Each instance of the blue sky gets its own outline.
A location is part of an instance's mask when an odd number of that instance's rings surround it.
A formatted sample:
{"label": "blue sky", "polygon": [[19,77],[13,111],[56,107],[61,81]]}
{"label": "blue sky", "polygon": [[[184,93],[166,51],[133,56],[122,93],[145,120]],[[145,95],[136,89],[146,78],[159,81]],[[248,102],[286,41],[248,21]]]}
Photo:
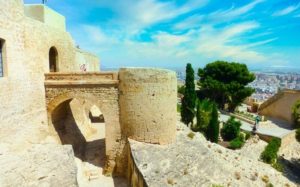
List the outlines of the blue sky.
{"label": "blue sky", "polygon": [[[139,0],[94,0],[90,1],[78,0],[48,0],[47,6],[66,16],[67,22],[67,28],[81,48],[95,53],[100,57],[102,66],[107,67],[134,66],[175,67],[183,67],[188,61],[198,68],[210,62],[217,60],[224,60],[245,63],[252,68],[281,67],[300,68],[300,0],[237,0],[233,1],[227,0]],[[25,0],[25,3],[38,3],[42,0]]]}

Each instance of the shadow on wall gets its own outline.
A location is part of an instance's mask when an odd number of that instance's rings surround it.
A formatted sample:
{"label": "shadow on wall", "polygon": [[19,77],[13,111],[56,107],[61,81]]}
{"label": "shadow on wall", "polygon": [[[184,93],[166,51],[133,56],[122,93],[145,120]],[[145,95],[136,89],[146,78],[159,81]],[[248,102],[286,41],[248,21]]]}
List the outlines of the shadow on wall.
{"label": "shadow on wall", "polygon": [[70,144],[72,145],[75,156],[80,159],[84,162],[88,162],[96,166],[104,168],[105,162],[105,140],[104,138],[91,141],[87,141],[80,129],[79,126],[76,121],[70,107],[70,102],[73,100],[71,99],[62,103],[56,108],[52,114],[52,122],[62,144]]}

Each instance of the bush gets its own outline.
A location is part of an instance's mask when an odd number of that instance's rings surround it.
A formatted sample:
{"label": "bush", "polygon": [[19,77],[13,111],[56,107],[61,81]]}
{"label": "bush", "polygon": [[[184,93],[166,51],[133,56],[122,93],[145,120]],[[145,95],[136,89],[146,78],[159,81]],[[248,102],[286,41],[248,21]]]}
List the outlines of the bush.
{"label": "bush", "polygon": [[208,126],[210,122],[211,118],[211,114],[213,106],[213,103],[210,101],[206,99],[202,100],[197,100],[197,106],[196,117],[197,121],[196,125],[192,128],[194,131],[203,133],[206,138],[207,136],[207,134]]}
{"label": "bush", "polygon": [[193,139],[195,135],[195,133],[191,132],[187,135],[190,139]]}
{"label": "bush", "polygon": [[185,91],[185,85],[181,85],[183,86],[178,86],[177,88],[177,92],[180,94],[184,95]]}
{"label": "bush", "polygon": [[245,135],[241,134],[239,136],[231,141],[230,140],[229,147],[231,149],[239,149],[243,146],[245,141],[244,136]]}
{"label": "bush", "polygon": [[272,167],[278,171],[281,172],[283,172],[283,168],[284,168],[282,163],[278,162],[277,162],[273,164],[272,163]]}
{"label": "bush", "polygon": [[179,104],[177,104],[177,112],[181,112],[181,105]]}
{"label": "bush", "polygon": [[251,137],[251,133],[246,131],[244,133],[246,134],[245,139],[246,140],[247,140]]}
{"label": "bush", "polygon": [[240,129],[241,123],[242,122],[236,121],[234,117],[231,117],[224,125],[222,129],[221,130],[221,134],[223,139],[227,141],[230,141],[238,137],[240,133]]}
{"label": "bush", "polygon": [[300,128],[300,100],[299,100],[293,105],[292,110],[292,115],[294,122],[295,129],[296,128]]}
{"label": "bush", "polygon": [[281,145],[281,140],[278,138],[272,138],[268,145],[266,146],[264,151],[260,154],[262,155],[260,156],[263,161],[263,162],[271,164],[275,164],[277,161],[277,152],[278,152]]}
{"label": "bush", "polygon": [[296,138],[299,143],[300,141],[300,127],[298,130],[297,128],[296,134]]}

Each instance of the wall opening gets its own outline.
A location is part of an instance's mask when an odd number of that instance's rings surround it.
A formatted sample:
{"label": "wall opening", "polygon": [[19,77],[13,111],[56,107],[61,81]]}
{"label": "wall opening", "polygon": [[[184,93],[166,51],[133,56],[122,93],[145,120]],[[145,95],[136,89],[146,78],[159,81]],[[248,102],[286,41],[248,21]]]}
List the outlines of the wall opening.
{"label": "wall opening", "polygon": [[[65,101],[58,106],[56,108],[52,113],[51,116],[52,123],[57,133],[62,144],[68,144],[72,145],[75,156],[79,159],[84,163],[88,163],[103,169],[105,164],[105,124],[104,117],[102,122],[93,123],[90,118],[89,114],[91,110],[91,104],[85,100],[84,101],[76,99],[72,99]],[[93,107],[100,111],[98,107],[94,105]]]}
{"label": "wall opening", "polygon": [[56,48],[55,47],[51,47],[49,51],[49,66],[50,72],[58,72],[58,53]]}
{"label": "wall opening", "polygon": [[5,55],[5,40],[0,38],[0,77],[2,77],[6,76],[6,70]]}

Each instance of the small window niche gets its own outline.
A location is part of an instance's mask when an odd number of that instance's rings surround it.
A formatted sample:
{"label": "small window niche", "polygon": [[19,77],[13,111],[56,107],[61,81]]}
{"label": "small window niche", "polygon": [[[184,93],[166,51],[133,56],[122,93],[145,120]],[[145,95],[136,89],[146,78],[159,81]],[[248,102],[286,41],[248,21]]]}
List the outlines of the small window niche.
{"label": "small window niche", "polygon": [[1,38],[0,39],[0,78],[3,77],[7,76],[6,65],[6,51],[5,47],[6,49],[5,40]]}
{"label": "small window niche", "polygon": [[55,47],[51,47],[49,51],[49,66],[50,72],[58,72],[58,53],[56,48]]}

